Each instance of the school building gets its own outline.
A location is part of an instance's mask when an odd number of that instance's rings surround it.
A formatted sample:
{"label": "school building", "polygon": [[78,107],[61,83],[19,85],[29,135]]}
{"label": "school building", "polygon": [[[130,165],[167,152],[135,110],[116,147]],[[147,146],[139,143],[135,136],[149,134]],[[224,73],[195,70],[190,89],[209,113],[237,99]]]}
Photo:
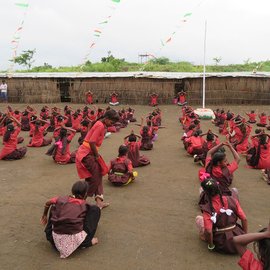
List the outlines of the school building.
{"label": "school building", "polygon": [[[16,103],[56,103],[61,102],[84,103],[85,99],[85,93],[90,90],[93,94],[94,101],[101,103],[108,103],[111,92],[117,92],[119,96],[119,100],[121,104],[148,104],[149,100],[149,95],[155,92],[159,95],[159,104],[170,104],[177,93],[182,90],[186,91],[187,95],[187,99],[190,104],[201,104],[203,75],[202,73],[155,72],[121,72],[119,73],[16,73],[9,79],[6,74],[0,74],[0,80],[6,80],[8,87],[8,92],[9,102]],[[206,73],[206,104],[270,104],[270,73],[255,73]]]}

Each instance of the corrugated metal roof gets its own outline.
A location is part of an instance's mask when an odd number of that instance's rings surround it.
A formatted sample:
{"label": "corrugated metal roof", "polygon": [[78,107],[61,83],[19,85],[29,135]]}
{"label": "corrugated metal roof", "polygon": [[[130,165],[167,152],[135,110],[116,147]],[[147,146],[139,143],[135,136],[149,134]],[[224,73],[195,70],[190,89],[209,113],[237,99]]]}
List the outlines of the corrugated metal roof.
{"label": "corrugated metal roof", "polygon": [[[14,78],[145,78],[168,79],[173,79],[196,78],[202,78],[204,74],[200,73],[193,73],[171,72],[108,72],[110,73],[100,72],[97,73],[93,72],[85,72],[81,73],[75,72],[68,73],[62,72],[56,72],[54,73],[15,73],[11,76]],[[259,77],[270,78],[270,72],[259,72],[255,73],[249,72],[227,72],[225,73],[206,73],[206,77]],[[0,78],[7,78],[7,74],[4,73],[0,73]]]}

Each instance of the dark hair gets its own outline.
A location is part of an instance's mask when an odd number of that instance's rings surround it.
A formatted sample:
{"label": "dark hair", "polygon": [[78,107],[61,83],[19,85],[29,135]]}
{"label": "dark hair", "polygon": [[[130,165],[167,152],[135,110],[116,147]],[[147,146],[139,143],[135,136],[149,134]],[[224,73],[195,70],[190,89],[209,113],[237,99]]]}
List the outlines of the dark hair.
{"label": "dark hair", "polygon": [[41,121],[37,120],[35,122],[35,132],[38,132],[39,128],[41,125]]}
{"label": "dark hair", "polygon": [[251,109],[251,113],[254,113],[256,111],[252,110]]}
{"label": "dark hair", "polygon": [[256,129],[255,132],[255,134],[258,134],[262,132],[262,129]]}
{"label": "dark hair", "polygon": [[188,129],[189,130],[191,130],[195,128],[196,126],[193,124],[191,124]]}
{"label": "dark hair", "polygon": [[131,142],[136,142],[137,138],[135,134],[130,134],[128,137],[128,141]]}
{"label": "dark hair", "polygon": [[87,120],[83,120],[81,123],[81,125],[87,127],[88,126],[90,122]]}
{"label": "dark hair", "polygon": [[215,137],[213,133],[209,132],[208,131],[206,138],[207,141],[213,141]]}
{"label": "dark hair", "polygon": [[[254,242],[254,249],[255,249],[258,256],[260,260],[263,264],[263,269],[265,270],[269,270],[270,268],[270,240],[269,238],[265,238]],[[260,232],[264,232],[268,229],[265,228],[261,230],[260,231]]]}
{"label": "dark hair", "polygon": [[65,128],[61,128],[60,130],[60,134],[59,135],[60,139],[64,139],[62,138],[66,137],[67,134],[67,130]]}
{"label": "dark hair", "polygon": [[142,132],[144,135],[148,134],[149,130],[149,127],[147,126],[143,126],[142,131]]}
{"label": "dark hair", "polygon": [[7,127],[6,131],[3,138],[3,141],[6,142],[10,139],[10,137],[14,130],[14,126],[12,124],[8,124]]}
{"label": "dark hair", "polygon": [[119,156],[123,156],[127,154],[128,150],[128,147],[125,145],[121,145],[118,150],[118,152]]}
{"label": "dark hair", "polygon": [[58,122],[62,122],[64,118],[60,115],[58,117],[57,115],[57,120]]}
{"label": "dark hair", "polygon": [[217,152],[213,154],[212,159],[211,161],[213,166],[217,166],[219,162],[223,161],[225,159],[226,155],[224,152]]}
{"label": "dark hair", "polygon": [[194,136],[197,137],[201,134],[202,134],[202,130],[199,129],[194,132]]}
{"label": "dark hair", "polygon": [[212,201],[212,197],[219,195],[221,203],[224,208],[224,203],[221,192],[220,193],[219,185],[216,180],[215,180],[211,178],[207,178],[201,183],[201,187],[202,187],[205,193],[208,198],[210,205],[210,207],[212,214],[215,213],[215,209],[213,208]]}
{"label": "dark hair", "polygon": [[103,114],[102,118],[112,120],[114,122],[120,121],[119,120],[119,115],[115,110],[111,109],[107,111],[106,111],[104,115]]}
{"label": "dark hair", "polygon": [[200,122],[201,121],[197,119],[193,121],[194,126],[195,125],[198,125]]}
{"label": "dark hair", "polygon": [[78,181],[74,183],[71,190],[72,194],[76,197],[74,198],[78,198],[82,199],[86,198],[87,193],[88,189],[88,183],[85,181]]}
{"label": "dark hair", "polygon": [[263,146],[265,150],[266,148],[267,150],[267,140],[268,136],[265,134],[263,134],[259,136],[259,142],[260,146]]}

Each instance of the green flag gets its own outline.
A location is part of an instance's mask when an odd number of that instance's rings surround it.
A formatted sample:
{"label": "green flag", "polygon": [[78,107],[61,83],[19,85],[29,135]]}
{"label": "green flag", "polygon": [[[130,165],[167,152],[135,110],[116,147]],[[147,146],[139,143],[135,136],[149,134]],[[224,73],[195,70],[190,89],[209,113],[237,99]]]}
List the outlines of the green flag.
{"label": "green flag", "polygon": [[16,6],[27,8],[29,5],[30,4],[24,3],[15,3]]}

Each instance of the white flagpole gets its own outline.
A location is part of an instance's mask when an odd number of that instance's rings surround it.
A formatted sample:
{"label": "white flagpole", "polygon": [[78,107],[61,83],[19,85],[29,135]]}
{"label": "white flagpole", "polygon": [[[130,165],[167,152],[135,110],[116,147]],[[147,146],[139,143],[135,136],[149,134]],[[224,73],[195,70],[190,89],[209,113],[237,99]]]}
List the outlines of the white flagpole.
{"label": "white flagpole", "polygon": [[206,65],[206,44],[207,28],[207,21],[205,21],[205,29],[204,44],[204,58],[203,73],[203,102],[202,106],[204,110],[205,107],[205,81]]}

